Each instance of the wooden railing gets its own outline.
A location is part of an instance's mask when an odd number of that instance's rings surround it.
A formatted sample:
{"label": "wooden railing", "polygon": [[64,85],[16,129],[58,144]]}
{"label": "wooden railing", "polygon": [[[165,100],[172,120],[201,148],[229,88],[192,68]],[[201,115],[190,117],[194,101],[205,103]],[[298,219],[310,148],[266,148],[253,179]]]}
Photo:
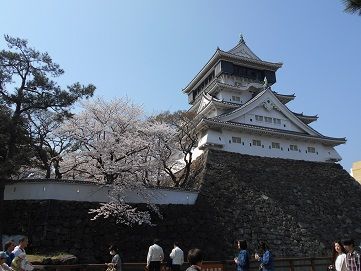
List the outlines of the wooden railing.
{"label": "wooden railing", "polygon": [[[330,257],[310,257],[306,258],[274,258],[274,271],[326,271],[331,261]],[[49,271],[84,271],[88,270],[97,271],[105,271],[107,267],[105,264],[77,264],[73,265],[35,265],[36,270]],[[236,267],[233,261],[205,261],[202,265],[202,271],[235,271]],[[144,271],[145,263],[123,263],[123,271]],[[250,271],[259,271],[259,263],[254,260],[250,260]],[[162,265],[162,271],[170,271],[166,265]],[[189,266],[186,262],[182,267],[183,271]]]}

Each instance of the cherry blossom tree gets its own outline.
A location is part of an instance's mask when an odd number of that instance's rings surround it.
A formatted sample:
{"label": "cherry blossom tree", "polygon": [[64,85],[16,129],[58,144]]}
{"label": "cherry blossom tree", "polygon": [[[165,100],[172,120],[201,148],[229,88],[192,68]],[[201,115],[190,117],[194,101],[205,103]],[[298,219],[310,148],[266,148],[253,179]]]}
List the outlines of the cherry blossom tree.
{"label": "cherry blossom tree", "polygon": [[[141,224],[146,223],[150,224],[150,213],[146,211],[140,211],[126,203],[127,191],[135,191],[149,202],[151,196],[147,187],[159,177],[159,161],[151,154],[159,147],[154,139],[158,133],[169,135],[175,132],[171,126],[156,121],[150,122],[145,118],[141,107],[132,103],[129,99],[117,99],[107,102],[99,98],[94,101],[83,104],[83,111],[66,121],[60,132],[75,142],[79,148],[75,151],[66,153],[63,157],[62,168],[71,170],[72,174],[81,179],[89,179],[111,187],[110,202],[102,204],[99,208],[89,211],[95,214],[94,218],[114,216],[119,223],[130,224],[137,223]],[[153,211],[157,211],[156,207],[149,203]]]}
{"label": "cherry blossom tree", "polygon": [[158,148],[155,149],[154,154],[157,160],[159,160],[163,173],[167,175],[172,182],[172,185],[176,187],[186,187],[188,183],[191,171],[192,157],[192,153],[198,142],[197,135],[195,131],[194,114],[184,111],[177,111],[173,113],[165,112],[150,118],[150,121],[166,124],[172,128],[172,132],[167,134],[167,131],[160,131],[154,134],[158,140]]}

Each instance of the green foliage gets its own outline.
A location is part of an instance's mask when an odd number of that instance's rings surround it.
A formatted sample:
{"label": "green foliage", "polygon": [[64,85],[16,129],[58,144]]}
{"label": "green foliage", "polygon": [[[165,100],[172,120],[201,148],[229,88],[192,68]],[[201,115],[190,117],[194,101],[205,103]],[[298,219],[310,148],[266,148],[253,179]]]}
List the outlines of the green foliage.
{"label": "green foliage", "polygon": [[[64,89],[53,79],[58,77],[64,73],[58,64],[54,63],[51,57],[46,52],[42,53],[28,46],[27,40],[4,35],[9,50],[0,50],[0,101],[13,110],[8,115],[8,127],[7,134],[3,136],[4,147],[7,151],[0,157],[2,165],[16,163],[21,166],[28,158],[17,152],[17,146],[21,145],[22,137],[21,133],[24,123],[32,118],[35,112],[44,111],[50,111],[55,112],[61,116],[65,117],[70,115],[70,106],[82,98],[88,98],[92,96],[95,90],[95,86],[90,84],[85,86],[77,82]],[[15,167],[11,171],[16,171]]]}
{"label": "green foliage", "polygon": [[10,132],[12,123],[11,118],[13,112],[10,108],[2,104],[0,107],[0,172],[0,176],[8,176],[19,169],[21,165],[25,165],[29,163],[32,156],[32,151],[30,148],[30,139],[26,129],[26,121],[23,119],[20,120],[17,127],[15,127],[15,131],[17,135],[17,140],[14,147],[15,149],[15,154],[11,158],[5,159],[8,155],[9,148],[7,143],[9,142],[10,138]]}
{"label": "green foliage", "polygon": [[344,3],[346,7],[345,6],[345,11],[351,13],[355,13],[361,16],[361,0],[343,0]]}

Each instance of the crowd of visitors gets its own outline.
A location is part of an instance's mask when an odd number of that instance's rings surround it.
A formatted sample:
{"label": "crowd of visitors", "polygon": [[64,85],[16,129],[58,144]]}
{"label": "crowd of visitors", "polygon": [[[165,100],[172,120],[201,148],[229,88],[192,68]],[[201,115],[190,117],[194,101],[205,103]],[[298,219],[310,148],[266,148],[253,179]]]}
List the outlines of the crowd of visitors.
{"label": "crowd of visitors", "polygon": [[[328,266],[328,271],[361,271],[361,258],[360,254],[355,248],[355,242],[351,238],[343,241],[334,241],[332,248],[332,264]],[[0,271],[31,271],[35,268],[27,260],[25,249],[28,245],[28,238],[24,237],[19,240],[17,247],[14,241],[5,242],[4,251],[0,251]],[[155,239],[153,243],[149,248],[146,260],[146,265],[145,269],[148,271],[160,271],[162,262],[164,261],[164,253],[162,248],[159,244],[159,240]],[[273,256],[266,242],[260,241],[258,244],[258,248],[254,255],[254,259],[259,262],[259,270],[266,271],[274,271],[273,260]],[[249,253],[246,240],[237,240],[237,247],[239,252],[234,259],[236,266],[236,271],[248,271],[250,264],[250,253]],[[202,271],[203,254],[200,249],[195,248],[188,251],[187,259],[190,265],[186,271]],[[172,271],[180,271],[181,267],[184,262],[184,254],[177,242],[174,242],[173,248],[169,255],[171,261],[170,266]],[[109,252],[112,257],[111,262],[106,264],[108,267],[107,271],[122,271],[122,258],[117,247],[113,245],[109,247]]]}
{"label": "crowd of visitors", "polygon": [[34,268],[31,263],[27,259],[25,249],[28,245],[28,237],[24,237],[19,240],[19,244],[16,246],[14,241],[12,240],[5,243],[4,250],[0,252],[0,271],[32,271]]}
{"label": "crowd of visitors", "polygon": [[[355,242],[351,239],[342,241],[335,241],[332,247],[333,255],[332,260],[332,264],[328,267],[329,271],[361,271],[361,260],[360,253],[355,248]],[[260,240],[256,251],[254,254],[254,259],[259,262],[259,270],[264,271],[274,271],[273,255],[269,247],[266,242]],[[150,271],[160,271],[162,262],[164,259],[163,249],[159,246],[159,240],[154,240],[154,244],[149,247],[148,251],[146,269]],[[248,271],[250,266],[250,253],[249,253],[246,240],[238,240],[237,245],[239,252],[237,256],[233,259],[236,265],[236,271]],[[188,253],[187,259],[190,265],[187,271],[200,271],[202,267],[203,255],[201,250],[196,248],[190,250]],[[172,261],[171,266],[171,271],[179,271],[184,261],[183,252],[179,247],[177,243],[174,243],[174,247],[170,255]]]}

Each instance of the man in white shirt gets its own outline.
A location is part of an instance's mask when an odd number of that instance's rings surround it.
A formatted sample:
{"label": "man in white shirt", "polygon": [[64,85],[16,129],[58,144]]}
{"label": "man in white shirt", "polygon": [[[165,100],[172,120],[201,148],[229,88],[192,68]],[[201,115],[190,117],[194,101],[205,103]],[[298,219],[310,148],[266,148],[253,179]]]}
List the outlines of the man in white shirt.
{"label": "man in white shirt", "polygon": [[[23,270],[33,270],[34,268],[31,263],[27,261],[26,255],[25,248],[27,248],[29,242],[27,237],[25,236],[19,240],[19,245],[15,247],[13,251],[11,252],[15,255],[14,259],[16,259],[22,263],[20,264],[24,266],[20,268]],[[18,259],[19,257],[20,259],[20,260]]]}
{"label": "man in white shirt", "polygon": [[28,238],[26,237],[24,237],[19,240],[19,245],[15,247],[13,251],[11,252],[15,255],[13,256],[16,257],[20,255],[21,253],[25,253],[26,255],[25,249],[28,245]]}
{"label": "man in white shirt", "polygon": [[183,251],[179,248],[177,242],[175,242],[174,245],[174,247],[170,254],[170,258],[172,259],[172,271],[180,271],[180,268],[181,266],[184,262],[184,255]]}
{"label": "man in white shirt", "polygon": [[159,244],[159,240],[157,239],[155,239],[152,246],[149,247],[147,258],[147,264],[146,266],[149,271],[160,271],[160,267],[162,260],[163,262],[164,256],[163,249],[157,244]]}

